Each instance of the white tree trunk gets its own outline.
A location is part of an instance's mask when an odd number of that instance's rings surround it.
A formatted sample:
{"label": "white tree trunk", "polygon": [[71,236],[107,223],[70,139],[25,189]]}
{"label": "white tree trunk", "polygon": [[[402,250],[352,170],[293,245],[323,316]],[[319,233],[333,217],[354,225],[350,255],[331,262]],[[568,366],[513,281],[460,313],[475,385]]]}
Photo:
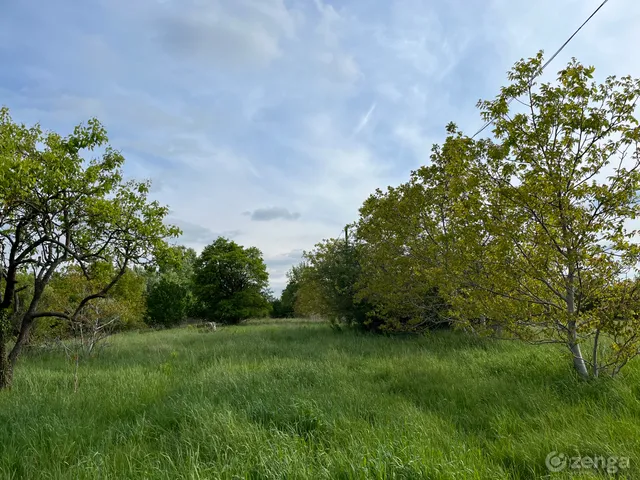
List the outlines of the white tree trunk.
{"label": "white tree trunk", "polygon": [[567,326],[568,328],[568,346],[572,354],[574,367],[581,377],[588,378],[589,374],[586,363],[583,357],[577,338],[577,326],[575,318],[575,297],[574,274],[574,270],[572,265],[570,265],[567,280],[567,293],[566,297],[567,309],[570,319]]}
{"label": "white tree trunk", "polygon": [[574,341],[569,341],[569,348],[572,354],[574,367],[581,377],[588,378],[589,374],[586,363],[583,357],[581,352],[580,345]]}

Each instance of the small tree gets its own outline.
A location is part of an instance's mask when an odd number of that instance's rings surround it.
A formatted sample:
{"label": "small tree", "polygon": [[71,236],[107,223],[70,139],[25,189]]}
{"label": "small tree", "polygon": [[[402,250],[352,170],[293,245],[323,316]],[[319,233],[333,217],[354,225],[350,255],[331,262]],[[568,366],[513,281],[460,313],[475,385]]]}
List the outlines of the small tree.
{"label": "small tree", "polygon": [[368,304],[356,298],[357,286],[361,273],[360,259],[361,247],[358,243],[348,237],[348,228],[345,228],[345,239],[329,239],[317,244],[312,251],[304,253],[305,265],[296,274],[299,285],[296,297],[296,309],[305,315],[320,315],[328,317],[332,322],[343,322],[349,325],[355,325],[366,328],[370,328],[374,326],[367,315],[370,309]]}
{"label": "small tree", "polygon": [[[30,335],[40,340],[48,340],[56,338],[73,337],[81,340],[86,352],[90,353],[97,344],[114,332],[144,326],[143,320],[145,311],[144,295],[145,291],[145,280],[141,272],[127,269],[114,287],[101,298],[96,298],[83,309],[73,321],[57,317],[41,317]],[[113,265],[103,262],[87,265],[87,277],[79,266],[71,265],[53,275],[40,301],[40,306],[44,311],[71,312],[75,309],[79,301],[97,290],[115,274]]]}
{"label": "small tree", "polygon": [[280,298],[272,300],[272,317],[277,318],[291,318],[295,316],[295,306],[300,285],[304,264],[293,266],[287,273],[287,277],[288,281],[286,286],[282,292]]}
{"label": "small tree", "polygon": [[[640,80],[610,77],[600,84],[593,81],[594,68],[584,66],[573,60],[560,72],[556,83],[537,84],[536,80],[541,73],[543,57],[539,56],[518,62],[509,74],[510,84],[493,100],[479,103],[484,119],[492,122],[496,143],[487,147],[486,157],[478,159],[477,165],[488,187],[484,208],[473,213],[483,219],[488,236],[484,257],[464,270],[468,288],[458,304],[471,304],[515,335],[535,341],[560,342],[568,348],[576,370],[582,377],[597,376],[602,370],[614,374],[640,351],[635,282],[640,251],[636,242],[636,231],[627,222],[640,214],[638,195],[640,187],[640,128],[634,115],[640,94]],[[588,355],[582,348],[585,341],[591,342]],[[513,108],[509,103],[512,98],[520,99]]]}
{"label": "small tree", "polygon": [[247,318],[264,316],[269,313],[269,304],[267,299],[268,273],[260,250],[254,247],[245,248],[228,239],[221,237],[206,247],[196,261],[194,279],[194,292],[198,306],[202,315],[208,319],[225,323],[238,323]]}

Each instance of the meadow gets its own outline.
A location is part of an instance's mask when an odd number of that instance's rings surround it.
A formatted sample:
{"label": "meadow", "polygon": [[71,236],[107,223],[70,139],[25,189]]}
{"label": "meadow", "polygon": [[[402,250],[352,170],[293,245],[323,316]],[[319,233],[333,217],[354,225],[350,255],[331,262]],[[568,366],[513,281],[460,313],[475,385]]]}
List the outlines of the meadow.
{"label": "meadow", "polygon": [[[0,391],[0,479],[281,479],[519,479],[552,478],[640,478],[640,364],[632,362],[617,379],[578,380],[560,348],[474,338],[460,333],[443,331],[420,337],[385,337],[345,330],[335,332],[327,323],[296,320],[251,322],[206,333],[190,328],[116,335],[98,357],[79,362],[78,387],[74,392],[74,362],[66,359],[62,351],[33,348],[20,360],[12,391]],[[569,456],[629,457],[629,467],[617,470],[566,467],[561,473],[549,473],[544,460],[552,450]]]}

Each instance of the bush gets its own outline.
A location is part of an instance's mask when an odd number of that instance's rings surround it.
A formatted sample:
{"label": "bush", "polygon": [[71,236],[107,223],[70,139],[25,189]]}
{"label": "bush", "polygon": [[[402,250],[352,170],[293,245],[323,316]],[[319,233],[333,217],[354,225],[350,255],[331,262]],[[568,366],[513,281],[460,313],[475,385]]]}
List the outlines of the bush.
{"label": "bush", "polygon": [[177,281],[163,277],[149,287],[147,299],[147,323],[150,325],[168,327],[174,326],[186,319],[188,310],[191,302],[191,295],[188,287]]}

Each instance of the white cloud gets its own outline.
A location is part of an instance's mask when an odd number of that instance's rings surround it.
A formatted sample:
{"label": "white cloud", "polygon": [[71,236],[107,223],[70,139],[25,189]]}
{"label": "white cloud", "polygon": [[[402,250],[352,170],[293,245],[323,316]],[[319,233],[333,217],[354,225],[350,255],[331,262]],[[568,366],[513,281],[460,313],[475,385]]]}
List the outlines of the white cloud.
{"label": "white cloud", "polygon": [[232,3],[228,2],[217,2],[199,3],[193,2],[167,3],[165,9],[158,16],[156,23],[158,39],[166,49],[177,57],[186,57],[212,65],[221,62],[230,67],[265,67],[283,54],[279,43],[282,38],[294,38],[300,14],[290,12],[281,0],[237,0]]}

